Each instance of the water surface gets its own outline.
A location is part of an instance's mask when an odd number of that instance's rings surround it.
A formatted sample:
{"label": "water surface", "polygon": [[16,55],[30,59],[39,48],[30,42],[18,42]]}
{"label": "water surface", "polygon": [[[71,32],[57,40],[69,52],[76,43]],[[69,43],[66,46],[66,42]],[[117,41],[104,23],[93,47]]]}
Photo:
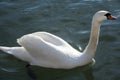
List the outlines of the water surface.
{"label": "water surface", "polygon": [[[0,45],[13,46],[17,46],[16,39],[22,36],[22,35],[38,31],[46,31],[52,33],[61,37],[77,49],[79,45],[80,46],[84,49],[89,39],[89,36],[91,28],[91,20],[94,13],[99,10],[109,10],[114,15],[118,17],[119,18],[115,21],[107,21],[102,24],[101,29],[100,39],[97,51],[95,56],[96,64],[92,67],[93,69],[86,72],[86,77],[83,73],[82,69],[80,68],[75,69],[66,71],[67,70],[60,70],[46,69],[39,67],[34,67],[33,65],[32,69],[35,73],[37,76],[38,80],[89,80],[93,80],[92,78],[94,77],[94,80],[118,80],[120,79],[120,63],[119,65],[120,59],[120,32],[119,28],[120,22],[120,1],[118,0],[65,0],[0,0]],[[19,60],[12,56],[0,51],[0,80],[32,80],[30,76],[27,74],[25,66],[28,63]]]}

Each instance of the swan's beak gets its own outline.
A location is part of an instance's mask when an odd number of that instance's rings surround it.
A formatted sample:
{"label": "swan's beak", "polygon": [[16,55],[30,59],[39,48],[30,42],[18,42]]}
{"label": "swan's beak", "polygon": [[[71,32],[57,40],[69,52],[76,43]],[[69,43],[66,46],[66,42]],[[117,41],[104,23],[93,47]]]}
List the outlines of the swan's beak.
{"label": "swan's beak", "polygon": [[110,15],[106,17],[108,18],[106,19],[110,20],[114,20],[118,19],[114,16]]}

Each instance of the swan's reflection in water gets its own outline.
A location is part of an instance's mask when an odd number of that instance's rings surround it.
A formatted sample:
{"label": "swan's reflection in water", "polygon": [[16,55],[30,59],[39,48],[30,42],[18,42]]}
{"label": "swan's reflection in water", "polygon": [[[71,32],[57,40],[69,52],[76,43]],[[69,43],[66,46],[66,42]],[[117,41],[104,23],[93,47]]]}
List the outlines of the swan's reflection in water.
{"label": "swan's reflection in water", "polygon": [[94,61],[84,66],[75,68],[73,69],[56,69],[44,68],[40,67],[32,66],[27,67],[27,73],[30,78],[34,80],[94,80],[94,78],[92,70],[92,66],[94,63]]}

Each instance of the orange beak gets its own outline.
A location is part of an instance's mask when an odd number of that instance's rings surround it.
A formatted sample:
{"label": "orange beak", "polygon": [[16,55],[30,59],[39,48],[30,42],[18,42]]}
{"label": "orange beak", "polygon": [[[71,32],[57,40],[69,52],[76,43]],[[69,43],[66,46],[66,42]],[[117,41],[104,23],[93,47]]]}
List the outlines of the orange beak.
{"label": "orange beak", "polygon": [[109,20],[116,20],[116,17],[111,15],[110,15],[106,18]]}

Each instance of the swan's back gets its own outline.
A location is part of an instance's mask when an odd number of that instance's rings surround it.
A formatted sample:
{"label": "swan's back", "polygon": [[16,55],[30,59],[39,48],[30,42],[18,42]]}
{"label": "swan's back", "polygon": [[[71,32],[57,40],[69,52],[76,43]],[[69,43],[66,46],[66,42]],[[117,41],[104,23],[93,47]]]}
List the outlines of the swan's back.
{"label": "swan's back", "polygon": [[49,43],[51,43],[57,46],[65,45],[67,43],[65,41],[58,37],[52,34],[45,32],[34,32],[36,33],[32,33],[32,34],[41,38],[45,41]]}

